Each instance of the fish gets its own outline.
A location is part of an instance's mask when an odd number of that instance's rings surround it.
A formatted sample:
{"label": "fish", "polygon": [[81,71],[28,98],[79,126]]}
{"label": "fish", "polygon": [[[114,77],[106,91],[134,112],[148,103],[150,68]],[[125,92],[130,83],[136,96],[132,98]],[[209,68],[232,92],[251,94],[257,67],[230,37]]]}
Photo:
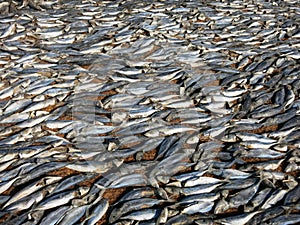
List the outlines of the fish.
{"label": "fish", "polygon": [[221,185],[223,185],[220,183],[216,183],[218,184],[204,184],[191,187],[186,187],[179,191],[183,192],[181,193],[187,196],[190,195],[206,193],[208,193],[212,191]]}
{"label": "fish", "polygon": [[60,220],[58,224],[73,224],[77,222],[85,213],[89,206],[85,205],[82,206],[76,207],[75,207],[65,213],[65,216]]}
{"label": "fish", "polygon": [[139,187],[141,188],[132,189],[134,190],[130,191],[123,196],[119,199],[119,203],[121,202],[130,200],[139,198],[148,197],[153,197],[155,193],[153,189],[149,187]]}
{"label": "fish", "polygon": [[286,190],[280,190],[280,189],[272,193],[272,194],[268,199],[267,198],[265,202],[261,207],[262,209],[266,209],[270,207],[276,203],[276,202],[281,200],[288,191]]}
{"label": "fish", "polygon": [[251,204],[251,206],[247,206],[247,205],[244,207],[246,212],[250,212],[254,210],[257,206],[261,205],[266,198],[269,193],[271,192],[271,188],[266,188],[262,190],[261,190],[254,198],[250,200]]}
{"label": "fish", "polygon": [[242,205],[246,205],[255,195],[256,194],[260,184],[258,183],[240,191],[236,194],[233,196],[229,196],[229,207],[234,208],[236,208]]}
{"label": "fish", "polygon": [[41,201],[45,196],[47,191],[46,190],[42,190],[42,191],[35,192],[32,194],[9,205],[5,208],[5,211],[9,211],[7,212],[14,211],[19,211],[29,209],[34,205],[35,205]]}
{"label": "fish", "polygon": [[141,210],[134,212],[133,212],[123,217],[120,218],[125,219],[126,219],[138,221],[147,221],[152,219],[156,217],[157,213],[158,210],[154,209],[143,209],[145,210]]}
{"label": "fish", "polygon": [[192,187],[196,185],[207,184],[215,184],[221,182],[221,180],[214,178],[210,177],[206,177],[202,176],[204,177],[199,177],[195,179],[190,179],[185,182],[184,187]]}
{"label": "fish", "polygon": [[21,190],[11,197],[9,199],[3,206],[3,208],[5,208],[16,201],[29,195],[33,193],[42,188],[43,188],[43,182],[45,186],[58,181],[62,178],[60,177],[45,177],[43,180],[34,182],[34,183],[29,185],[23,189]]}
{"label": "fish", "polygon": [[184,208],[182,211],[182,213],[190,215],[198,213],[206,213],[210,211],[214,205],[214,202],[205,202],[207,201],[203,202],[200,201],[196,203]]}
{"label": "fish", "polygon": [[92,213],[89,217],[90,218],[86,218],[86,224],[88,225],[92,225],[97,223],[105,214],[108,209],[109,205],[108,201],[105,199],[101,199],[100,201],[94,209]]}
{"label": "fish", "polygon": [[115,166],[119,166],[121,165],[123,160],[118,160],[116,159],[112,161],[102,162],[98,161],[94,161],[86,162],[88,161],[79,162],[72,164],[67,165],[66,168],[72,169],[81,172],[92,172],[103,173],[107,171]]}
{"label": "fish", "polygon": [[80,192],[85,192],[84,188],[82,187],[78,190],[72,190],[59,193],[51,197],[45,199],[41,202],[39,203],[35,209],[36,210],[42,210],[54,208],[58,206],[64,205],[68,203],[68,202],[76,197],[80,196]]}
{"label": "fish", "polygon": [[246,213],[241,215],[235,216],[225,218],[218,220],[222,223],[220,224],[228,225],[226,224],[231,225],[240,224],[245,224],[253,217],[257,214],[261,212],[257,211],[254,211],[256,212]]}
{"label": "fish", "polygon": [[295,214],[292,214],[288,215],[282,215],[277,217],[270,220],[269,222],[273,224],[283,224],[283,225],[299,223],[300,220],[299,215]]}
{"label": "fish", "polygon": [[148,198],[144,198],[142,199],[137,199],[128,201],[124,203],[123,204],[120,208],[114,208],[114,212],[111,215],[109,219],[110,223],[112,223],[116,221],[120,218],[125,214],[139,209],[145,209],[158,204],[161,202],[160,200]]}
{"label": "fish", "polygon": [[4,30],[0,36],[1,39],[6,38],[14,34],[15,34],[15,33],[17,29],[17,25],[16,23],[12,23],[11,25],[6,28],[6,30]]}
{"label": "fish", "polygon": [[98,223],[131,224],[281,224],[297,223],[298,196],[299,144],[299,49],[298,6],[295,1],[261,2],[257,5],[239,0],[227,3],[211,1],[200,2],[176,1],[84,1],[75,4],[71,1],[4,1],[0,6],[0,187],[1,224],[94,224]]}
{"label": "fish", "polygon": [[180,214],[180,215],[175,216],[171,218],[168,221],[167,219],[166,225],[177,224],[175,225],[180,225],[187,224],[185,225],[191,224],[193,223],[193,219],[184,214]]}
{"label": "fish", "polygon": [[77,184],[78,183],[83,182],[83,181],[91,178],[95,175],[89,174],[83,174],[85,175],[80,174],[78,175],[72,176],[68,178],[65,179],[58,184],[51,193],[51,195],[53,195],[62,191],[64,191],[70,187]]}
{"label": "fish", "polygon": [[68,210],[72,207],[70,206],[64,206],[50,212],[48,215],[43,218],[42,219],[40,223],[42,225],[47,225],[45,224],[53,225],[60,221]]}

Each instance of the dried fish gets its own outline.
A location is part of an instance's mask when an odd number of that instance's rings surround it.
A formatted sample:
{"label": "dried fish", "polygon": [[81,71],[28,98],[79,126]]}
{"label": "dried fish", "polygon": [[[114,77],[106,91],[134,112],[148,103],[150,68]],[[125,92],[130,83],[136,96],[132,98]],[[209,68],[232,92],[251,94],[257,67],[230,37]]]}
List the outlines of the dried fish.
{"label": "dried fish", "polygon": [[35,209],[36,210],[44,210],[67,204],[68,202],[76,197],[80,196],[81,192],[86,192],[85,188],[81,187],[80,186],[79,190],[73,190],[60,193],[48,198],[47,198],[40,203],[38,205]]}
{"label": "dried fish", "polygon": [[77,222],[85,213],[88,207],[87,205],[83,205],[85,206],[75,207],[67,212],[66,212],[64,217],[62,218],[58,224],[73,224]]}
{"label": "dried fish", "polygon": [[20,1],[1,1],[0,6],[0,191],[0,220],[2,224],[98,224],[216,224],[285,224],[300,223],[296,212],[299,208],[299,96],[299,4],[294,0],[270,2],[258,0],[256,4],[241,0],[227,2],[171,0],[159,1],[57,1],[24,0]]}
{"label": "dried fish", "polygon": [[104,215],[108,209],[109,205],[107,200],[103,199],[102,199],[95,208],[87,220],[86,224],[89,225],[93,225],[97,223]]}
{"label": "dried fish", "polygon": [[43,218],[41,222],[39,223],[42,225],[53,225],[60,221],[65,214],[71,207],[72,206],[63,206],[51,212]]}

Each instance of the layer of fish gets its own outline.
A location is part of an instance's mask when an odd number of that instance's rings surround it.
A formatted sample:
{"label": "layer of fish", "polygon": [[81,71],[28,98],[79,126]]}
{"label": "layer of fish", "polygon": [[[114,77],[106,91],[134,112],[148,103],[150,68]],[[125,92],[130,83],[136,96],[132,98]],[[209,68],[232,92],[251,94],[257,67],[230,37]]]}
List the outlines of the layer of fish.
{"label": "layer of fish", "polygon": [[62,224],[231,224],[299,224],[299,182],[300,54],[300,4],[294,0],[272,2],[260,1],[253,3],[237,0],[226,3],[222,1],[88,1],[84,0],[52,1],[23,0],[19,1],[1,1],[0,7],[0,224]]}

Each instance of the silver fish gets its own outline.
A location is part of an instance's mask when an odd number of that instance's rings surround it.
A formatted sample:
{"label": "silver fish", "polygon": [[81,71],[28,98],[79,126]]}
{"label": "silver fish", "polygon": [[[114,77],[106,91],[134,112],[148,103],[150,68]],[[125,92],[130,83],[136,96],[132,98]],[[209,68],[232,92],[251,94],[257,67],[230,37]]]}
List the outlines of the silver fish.
{"label": "silver fish", "polygon": [[134,1],[84,1],[80,2],[23,0],[25,1],[1,1],[0,6],[0,187],[2,192],[0,220],[2,224],[94,224],[98,223],[135,224],[279,224],[297,223],[299,152],[299,46],[299,8],[296,0],[251,3],[239,0],[227,3],[212,1]]}
{"label": "silver fish", "polygon": [[87,220],[86,224],[89,225],[93,225],[97,223],[104,215],[108,209],[109,205],[107,200],[103,199],[102,199],[95,208],[92,213]]}

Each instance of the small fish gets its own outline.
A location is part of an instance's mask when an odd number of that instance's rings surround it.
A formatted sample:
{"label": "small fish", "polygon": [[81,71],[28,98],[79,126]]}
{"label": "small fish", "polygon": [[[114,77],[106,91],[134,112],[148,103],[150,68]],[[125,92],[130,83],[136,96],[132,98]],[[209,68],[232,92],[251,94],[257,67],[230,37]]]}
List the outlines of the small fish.
{"label": "small fish", "polygon": [[140,174],[129,174],[131,175],[124,176],[112,182],[109,187],[112,188],[117,188],[129,186],[135,186],[146,185],[147,183],[147,181],[144,175]]}
{"label": "small fish", "polygon": [[269,208],[279,201],[285,196],[288,191],[288,190],[279,189],[273,193],[272,194],[265,202],[261,207],[262,209],[266,209]]}
{"label": "small fish", "polygon": [[88,174],[80,174],[78,175],[72,176],[68,178],[67,178],[59,183],[54,189],[51,193],[51,195],[58,193],[62,191],[64,191],[69,188],[79,183],[92,178],[96,175]]}
{"label": "small fish", "polygon": [[244,132],[240,132],[235,135],[243,141],[254,141],[268,143],[274,143],[277,141],[270,138],[268,138],[262,135],[254,134]]}
{"label": "small fish", "polygon": [[103,162],[93,161],[89,161],[79,162],[72,164],[70,164],[66,166],[67,168],[82,172],[92,172],[103,173],[116,166],[120,166],[122,164],[123,160],[118,160],[116,159],[112,161]]}
{"label": "small fish", "polygon": [[165,224],[167,222],[168,216],[168,208],[166,207],[164,208],[163,208],[160,214],[157,219],[157,223],[160,223]]}
{"label": "small fish", "polygon": [[152,219],[158,216],[157,215],[158,210],[154,209],[143,209],[129,214],[123,217],[120,218],[122,219],[126,219],[140,221],[147,221]]}
{"label": "small fish", "polygon": [[272,219],[268,221],[270,223],[276,225],[283,225],[296,224],[300,222],[300,216],[297,214],[290,214],[288,215],[282,215]]}
{"label": "small fish", "polygon": [[12,24],[5,29],[7,30],[4,30],[0,36],[0,39],[6,38],[14,34],[15,34],[15,33],[17,29],[17,25],[18,24],[14,23]]}
{"label": "small fish", "polygon": [[195,131],[195,129],[193,128],[187,127],[180,125],[172,125],[174,126],[164,127],[156,128],[155,130],[151,130],[145,133],[145,136],[150,137],[156,137],[160,136],[160,134],[166,135],[170,135],[178,133],[193,131]]}
{"label": "small fish", "polygon": [[275,158],[282,157],[286,154],[276,151],[265,148],[263,148],[255,149],[255,148],[243,153],[242,154],[243,157],[256,158],[266,158],[271,159]]}
{"label": "small fish", "polygon": [[215,178],[209,177],[200,177],[196,178],[187,180],[185,184],[184,183],[184,187],[192,187],[197,185],[208,184],[215,184],[221,182],[221,180]]}
{"label": "small fish", "polygon": [[62,218],[65,214],[71,207],[69,206],[62,206],[64,207],[59,207],[59,208],[51,212],[44,217],[40,223],[40,225],[54,225],[62,219]]}
{"label": "small fish", "polygon": [[264,189],[259,192],[258,193],[251,201],[250,199],[251,206],[245,205],[244,208],[245,212],[250,212],[254,210],[257,206],[261,205],[271,191],[271,188],[266,188]]}
{"label": "small fish", "polygon": [[256,112],[251,113],[251,117],[257,119],[265,117],[269,117],[274,116],[278,114],[282,111],[283,107],[284,106],[278,106],[276,107],[277,106],[270,108]]}
{"label": "small fish", "polygon": [[229,196],[229,207],[234,208],[236,208],[242,205],[245,205],[254,197],[258,190],[260,183],[256,184],[240,191],[236,194],[233,196]]}
{"label": "small fish", "polygon": [[210,211],[213,207],[214,206],[214,202],[210,202],[204,201],[206,202],[198,202],[187,207],[182,210],[182,213],[190,215],[197,213],[206,213]]}
{"label": "small fish", "polygon": [[67,224],[71,224],[69,225],[76,223],[85,213],[89,206],[85,205],[82,206],[76,207],[75,207],[65,213],[65,216],[60,220],[58,224],[62,224],[60,225]]}
{"label": "small fish", "polygon": [[168,225],[189,225],[193,223],[193,219],[187,216],[188,215],[181,214],[176,216],[175,216],[169,219],[165,224]]}
{"label": "small fish", "polygon": [[45,190],[41,190],[43,191],[39,191],[32,194],[11,204],[4,209],[7,211],[16,211],[25,210],[30,208],[34,205],[41,201],[45,196],[47,191]]}
{"label": "small fish", "polygon": [[45,199],[36,206],[38,207],[35,207],[35,210],[44,210],[54,208],[58,206],[61,206],[66,204],[76,197],[80,196],[80,192],[85,191],[83,187],[80,187],[79,190],[73,190],[60,193],[57,194],[51,197]]}
{"label": "small fish", "polygon": [[8,181],[4,181],[0,183],[0,194],[4,192],[12,186],[14,182],[19,178],[17,177],[15,178],[14,178]]}
{"label": "small fish", "polygon": [[185,196],[198,194],[207,193],[211,192],[212,191],[221,185],[223,185],[220,183],[216,183],[218,184],[207,184],[199,185],[191,187],[186,187],[181,190],[181,193],[185,195]]}
{"label": "small fish", "polygon": [[40,102],[34,103],[33,103],[26,108],[23,112],[23,113],[30,112],[42,109],[47,107],[52,106],[56,104],[56,100],[55,98],[51,98]]}
{"label": "small fish", "polygon": [[226,184],[225,184],[222,186],[224,190],[225,190],[229,189],[227,190],[244,189],[249,187],[258,181],[257,180],[256,178],[251,178],[247,179],[242,179],[230,180],[230,182]]}
{"label": "small fish", "polygon": [[2,119],[0,123],[2,124],[9,123],[16,123],[26,121],[28,119],[29,119],[30,114],[28,113],[21,112],[23,113],[19,113],[13,114],[7,117]]}
{"label": "small fish", "polygon": [[3,113],[6,114],[16,113],[18,111],[24,108],[29,105],[32,101],[31,99],[21,99],[23,100],[16,101],[8,106],[9,107],[6,107]]}
{"label": "small fish", "polygon": [[125,214],[133,211],[140,210],[144,209],[149,208],[162,202],[163,201],[155,199],[147,198],[143,198],[141,199],[137,199],[128,201],[124,203],[123,204],[120,208],[114,208],[110,215],[109,220],[110,223],[112,223],[117,220]]}
{"label": "small fish", "polygon": [[[264,142],[264,139],[261,141],[256,141],[258,140],[251,141],[251,140],[249,141],[245,141],[241,142],[241,145],[244,146],[249,149],[256,149],[256,150],[253,151],[257,151],[257,149],[264,149],[268,149],[273,146],[277,144],[276,141],[272,140],[265,139],[268,142]],[[273,142],[270,142],[271,141]]]}
{"label": "small fish", "polygon": [[44,187],[42,186],[45,186],[58,181],[62,178],[60,177],[46,177],[42,179],[44,180],[34,182],[34,183],[29,185],[23,189],[21,190],[11,197],[10,198],[3,207],[4,208],[8,207],[11,204],[17,201],[22,198],[26,197],[40,189]]}
{"label": "small fish", "polygon": [[255,211],[257,212],[246,213],[236,216],[228,217],[218,220],[222,223],[220,224],[229,225],[236,225],[245,224],[252,218],[257,214],[261,212],[259,211]]}
{"label": "small fish", "polygon": [[226,178],[231,179],[245,179],[251,176],[251,174],[249,173],[234,169],[221,169],[223,170],[219,172],[217,171],[213,171],[211,172],[217,175],[217,176],[221,176],[225,178],[226,180]]}
{"label": "small fish", "polygon": [[298,184],[295,188],[286,194],[284,202],[284,205],[286,205],[297,202],[297,201],[300,197],[299,197],[300,195],[298,193],[300,192],[300,188]]}
{"label": "small fish", "polygon": [[108,209],[109,205],[108,201],[105,199],[101,199],[99,203],[97,203],[97,205],[94,209],[91,214],[87,219],[86,217],[86,224],[89,225],[93,225],[97,223],[105,214]]}

